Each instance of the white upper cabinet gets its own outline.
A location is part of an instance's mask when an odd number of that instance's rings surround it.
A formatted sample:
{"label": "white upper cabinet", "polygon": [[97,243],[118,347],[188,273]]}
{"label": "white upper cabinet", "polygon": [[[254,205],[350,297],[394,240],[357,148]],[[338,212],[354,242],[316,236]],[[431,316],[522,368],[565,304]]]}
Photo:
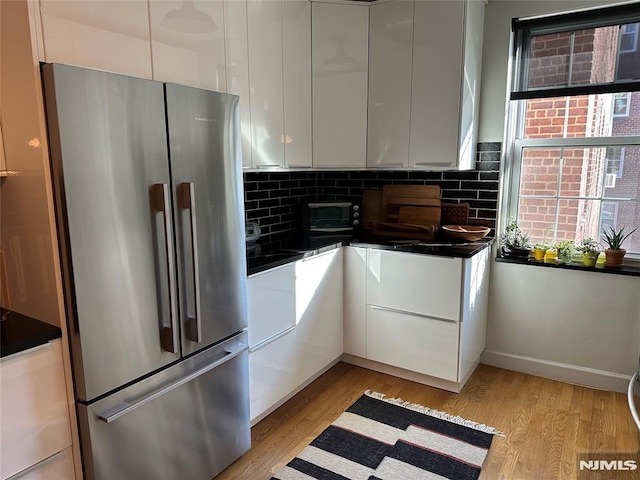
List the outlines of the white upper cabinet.
{"label": "white upper cabinet", "polygon": [[470,169],[475,167],[475,152],[478,128],[481,66],[483,43],[484,11],[484,3],[480,0],[471,0],[466,2],[464,63],[462,93],[462,99],[460,123],[460,136],[459,169]]}
{"label": "white upper cabinet", "polygon": [[150,50],[148,0],[126,0],[115,2],[95,0],[40,0],[44,53],[45,62],[63,63],[88,67],[146,78],[152,78],[152,68]]}
{"label": "white upper cabinet", "polygon": [[251,145],[251,121],[250,98],[248,45],[247,18],[247,0],[228,0],[223,3],[225,7],[226,43],[226,58],[227,92],[240,96],[241,147],[242,146],[243,167],[247,168],[252,166]]}
{"label": "white upper cabinet", "polygon": [[225,31],[224,2],[220,0],[162,0],[164,1],[149,1],[149,13],[153,75],[154,80],[174,83],[223,92],[227,92],[225,65]]}
{"label": "white upper cabinet", "polygon": [[248,33],[250,97],[251,118],[252,160],[253,167],[281,167],[285,166],[284,155],[284,116],[282,22],[282,3],[278,0],[249,0],[247,4],[248,18]]}
{"label": "white upper cabinet", "polygon": [[368,58],[369,6],[312,2],[313,119],[313,166],[320,168],[362,168],[366,166]]}
{"label": "white upper cabinet", "polygon": [[367,148],[367,167],[391,168],[407,167],[409,157],[409,139],[411,108],[412,56],[413,36],[413,14],[414,4],[413,0],[398,0],[391,2],[371,5],[370,11],[369,64],[369,98]]}
{"label": "white upper cabinet", "polygon": [[478,82],[480,70],[481,42],[473,42],[481,37],[484,7],[480,0],[454,1],[435,1],[415,0],[414,16],[413,57],[409,167],[437,169],[471,168],[473,164],[476,131]]}
{"label": "white upper cabinet", "polygon": [[288,168],[303,167],[307,168],[312,166],[312,152],[311,67],[311,6],[309,0],[283,0],[282,5],[282,32],[284,108],[284,133],[285,163]]}

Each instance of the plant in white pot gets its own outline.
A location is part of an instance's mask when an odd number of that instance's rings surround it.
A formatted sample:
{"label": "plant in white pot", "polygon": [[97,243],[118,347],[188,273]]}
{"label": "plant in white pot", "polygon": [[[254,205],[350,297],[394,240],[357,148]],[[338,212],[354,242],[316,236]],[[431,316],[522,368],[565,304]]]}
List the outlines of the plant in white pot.
{"label": "plant in white pot", "polygon": [[581,241],[577,248],[582,254],[583,264],[588,267],[595,267],[601,249],[599,244],[595,240],[591,238],[586,238]]}
{"label": "plant in white pot", "polygon": [[610,226],[606,229],[603,229],[603,233],[605,237],[604,241],[610,247],[605,250],[605,267],[618,267],[622,266],[624,255],[626,254],[626,250],[622,246],[623,242],[639,228],[636,228],[625,234],[625,228],[623,227],[616,231],[615,229]]}

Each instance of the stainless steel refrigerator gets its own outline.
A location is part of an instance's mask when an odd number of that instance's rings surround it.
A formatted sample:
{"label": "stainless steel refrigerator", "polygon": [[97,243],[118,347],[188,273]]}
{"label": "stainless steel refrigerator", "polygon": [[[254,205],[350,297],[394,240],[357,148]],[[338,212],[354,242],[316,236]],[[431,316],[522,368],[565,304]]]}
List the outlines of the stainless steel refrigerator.
{"label": "stainless steel refrigerator", "polygon": [[244,221],[237,96],[64,65],[45,64],[43,74],[56,209],[84,471],[87,479],[210,479],[250,448]]}

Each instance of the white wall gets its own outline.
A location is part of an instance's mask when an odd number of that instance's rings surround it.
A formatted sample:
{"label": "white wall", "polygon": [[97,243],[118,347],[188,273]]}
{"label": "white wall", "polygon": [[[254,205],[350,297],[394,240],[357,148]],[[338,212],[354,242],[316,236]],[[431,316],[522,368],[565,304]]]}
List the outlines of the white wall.
{"label": "white wall", "polygon": [[[486,352],[481,356],[484,363],[574,383],[623,392],[632,372],[637,368],[640,349],[640,277],[633,277],[500,263],[494,263],[491,268],[490,297]],[[485,9],[483,60],[479,131],[479,142],[503,142],[511,18],[590,8],[619,2],[600,0],[548,1],[490,0]]]}

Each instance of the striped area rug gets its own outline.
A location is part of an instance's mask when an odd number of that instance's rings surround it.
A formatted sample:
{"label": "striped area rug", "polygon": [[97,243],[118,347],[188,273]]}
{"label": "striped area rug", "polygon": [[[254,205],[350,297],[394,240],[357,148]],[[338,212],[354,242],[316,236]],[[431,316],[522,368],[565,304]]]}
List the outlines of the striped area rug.
{"label": "striped area rug", "polygon": [[307,480],[311,479],[332,480],[438,480],[443,479],[460,480],[477,479],[495,434],[503,435],[493,428],[398,399],[387,399],[383,394],[367,391],[294,459],[277,473],[271,480]]}

